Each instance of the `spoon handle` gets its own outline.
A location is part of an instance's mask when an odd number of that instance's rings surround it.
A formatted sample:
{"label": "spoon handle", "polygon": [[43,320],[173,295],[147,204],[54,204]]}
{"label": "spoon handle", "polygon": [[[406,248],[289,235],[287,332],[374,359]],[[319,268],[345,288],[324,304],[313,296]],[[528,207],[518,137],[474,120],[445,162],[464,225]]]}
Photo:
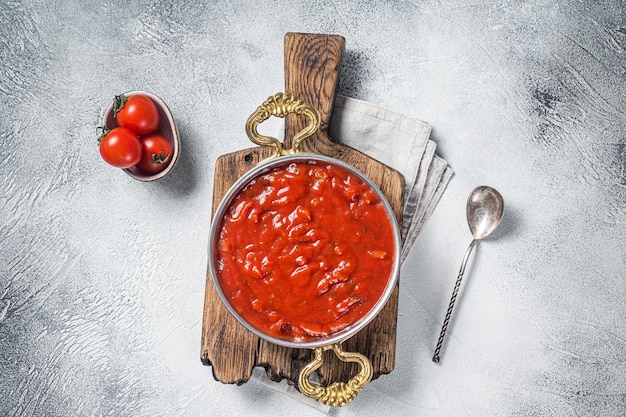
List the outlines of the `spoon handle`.
{"label": "spoon handle", "polygon": [[465,270],[466,265],[470,255],[475,245],[478,243],[479,239],[473,239],[465,253],[460,269],[453,291],[447,311],[443,324],[432,360],[436,363],[439,363],[440,359],[439,355],[444,339],[452,312],[458,293]]}

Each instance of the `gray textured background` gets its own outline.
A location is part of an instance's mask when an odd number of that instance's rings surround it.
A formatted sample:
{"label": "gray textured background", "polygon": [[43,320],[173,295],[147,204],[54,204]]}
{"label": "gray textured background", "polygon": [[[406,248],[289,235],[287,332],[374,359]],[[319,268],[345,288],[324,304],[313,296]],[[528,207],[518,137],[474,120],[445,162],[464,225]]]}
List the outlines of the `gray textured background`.
{"label": "gray textured background", "polygon": [[[214,162],[218,155],[250,146],[242,129],[247,115],[268,96],[283,89],[283,35],[288,31],[335,33],[346,37],[347,47],[339,93],[389,107],[431,123],[438,151],[457,173],[402,270],[396,370],[371,383],[352,405],[330,412],[338,416],[622,416],[626,414],[626,114],[626,5],[623,0],[569,1],[339,1],[266,2],[124,1],[104,4],[99,1],[0,1],[0,416],[228,416],[321,415],[319,411],[255,381],[236,387],[216,382],[198,359]],[[183,142],[181,158],[172,175],[156,183],[143,184],[100,161],[94,133],[103,112],[114,95],[139,88],[161,96],[174,112]],[[429,361],[462,256],[472,237],[465,223],[464,202],[472,187],[482,184],[496,186],[507,200],[506,217],[496,235],[480,245],[470,266],[439,366]]]}

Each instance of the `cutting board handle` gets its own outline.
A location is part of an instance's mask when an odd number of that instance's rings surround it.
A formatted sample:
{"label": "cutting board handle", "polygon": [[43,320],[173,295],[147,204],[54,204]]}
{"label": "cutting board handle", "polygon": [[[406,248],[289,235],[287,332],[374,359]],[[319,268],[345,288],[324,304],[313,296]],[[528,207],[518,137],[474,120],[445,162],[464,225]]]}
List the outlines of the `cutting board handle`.
{"label": "cutting board handle", "polygon": [[[335,101],[341,67],[345,49],[345,39],[340,35],[292,33],[285,34],[284,44],[285,52],[285,92],[299,98],[318,109],[321,117],[321,125],[319,131],[311,140],[322,141],[331,141],[327,134]],[[291,138],[305,127],[307,122],[304,117],[291,115],[285,119],[285,148],[292,148]]]}

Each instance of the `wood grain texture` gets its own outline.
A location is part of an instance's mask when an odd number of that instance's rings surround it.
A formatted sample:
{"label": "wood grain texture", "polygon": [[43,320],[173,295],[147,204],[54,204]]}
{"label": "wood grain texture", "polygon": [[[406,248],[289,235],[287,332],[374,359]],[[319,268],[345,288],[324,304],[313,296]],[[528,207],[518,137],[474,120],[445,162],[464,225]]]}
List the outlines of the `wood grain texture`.
{"label": "wood grain texture", "polygon": [[[285,92],[290,93],[308,102],[320,111],[322,122],[320,130],[302,143],[305,151],[334,157],[355,166],[378,185],[389,201],[398,220],[402,217],[404,179],[400,173],[352,148],[333,142],[327,134],[330,125],[345,43],[341,36],[331,35],[288,33],[285,37]],[[263,366],[272,380],[287,379],[296,385],[299,371],[312,357],[310,350],[285,348],[260,339],[236,322],[221,301],[207,272],[201,355],[202,363],[213,366],[213,374],[216,379],[225,383],[242,384],[249,379],[254,366]],[[397,320],[398,284],[387,303],[374,320],[362,330],[343,344],[344,350],[357,351],[367,356],[373,364],[375,378],[394,369]],[[227,191],[238,178],[272,153],[270,148],[250,148],[222,156],[216,161],[213,203],[213,213]],[[356,365],[339,362],[332,354],[327,354],[319,374],[323,383],[341,380],[346,381],[357,372]],[[303,116],[289,115],[285,121],[285,148],[291,148],[291,138],[308,123]]]}

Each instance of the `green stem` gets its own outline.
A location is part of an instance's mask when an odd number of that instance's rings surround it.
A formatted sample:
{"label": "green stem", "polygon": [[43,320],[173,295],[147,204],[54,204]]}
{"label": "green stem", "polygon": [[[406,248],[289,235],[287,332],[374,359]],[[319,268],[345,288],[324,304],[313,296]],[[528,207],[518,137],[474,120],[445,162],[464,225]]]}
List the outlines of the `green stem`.
{"label": "green stem", "polygon": [[120,95],[116,95],[113,102],[113,106],[114,118],[115,118],[118,112],[123,109],[125,104],[128,99],[128,97],[122,94]]}
{"label": "green stem", "polygon": [[109,129],[105,126],[101,125],[103,126],[99,126],[96,128],[96,132],[97,134],[99,130],[102,133],[98,134],[98,143],[100,143],[104,138],[111,130],[112,129]]}
{"label": "green stem", "polygon": [[167,162],[169,160],[170,154],[169,154],[166,156],[164,156],[162,152],[157,153],[159,154],[152,154],[152,163],[156,163],[163,164]]}

